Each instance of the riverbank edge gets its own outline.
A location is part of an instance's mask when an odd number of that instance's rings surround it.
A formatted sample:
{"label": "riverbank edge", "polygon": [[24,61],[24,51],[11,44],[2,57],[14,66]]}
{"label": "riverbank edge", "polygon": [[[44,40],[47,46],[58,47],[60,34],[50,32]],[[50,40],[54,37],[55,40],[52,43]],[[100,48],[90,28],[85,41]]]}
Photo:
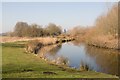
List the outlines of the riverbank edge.
{"label": "riverbank edge", "polygon": [[[76,72],[83,72],[85,71],[81,71],[74,69],[73,69],[67,66],[63,66],[54,64],[52,64],[53,66],[60,67],[67,70],[74,70]],[[102,75],[108,75],[108,76],[111,74],[106,74],[104,73],[92,71],[88,71],[86,72],[94,73],[98,73],[102,76]],[[112,75],[110,76],[113,76],[113,78],[118,79],[118,76]],[[47,61],[47,62],[44,60],[46,63],[47,64],[51,64],[51,63]],[[4,44],[8,44],[6,43],[1,43]],[[14,42],[9,42],[12,43]],[[16,43],[15,42],[15,44],[16,44]],[[43,60],[43,59],[42,58],[42,60]],[[104,77],[106,76],[103,76]],[[91,77],[90,76],[90,78],[91,78]],[[106,78],[107,78],[108,77],[106,77]]]}
{"label": "riverbank edge", "polygon": [[107,49],[120,50],[120,40],[119,42],[120,38],[113,38],[113,36],[109,35],[105,35],[93,37],[87,37],[86,35],[84,36],[77,36],[75,39],[78,41],[86,43],[88,46],[94,46],[95,47]]}
{"label": "riverbank edge", "polygon": [[60,37],[62,38],[56,37],[37,37],[33,38],[29,37],[0,37],[0,43],[13,42],[22,41],[26,41],[37,40],[43,44],[44,45],[50,45],[58,43],[66,42],[74,40],[78,40],[83,42],[89,45],[90,46],[94,46],[95,47],[109,49],[120,50],[120,44],[119,46],[120,42],[118,38],[114,39],[110,36],[101,36],[93,37],[79,36],[75,37],[77,36],[74,37]]}

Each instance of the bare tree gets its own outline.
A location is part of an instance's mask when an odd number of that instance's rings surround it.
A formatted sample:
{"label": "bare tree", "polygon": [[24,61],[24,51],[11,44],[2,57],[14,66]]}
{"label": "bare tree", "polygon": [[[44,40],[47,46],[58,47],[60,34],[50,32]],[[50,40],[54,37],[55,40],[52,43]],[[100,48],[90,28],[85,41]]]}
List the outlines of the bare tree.
{"label": "bare tree", "polygon": [[118,35],[118,5],[117,4],[113,6],[107,13],[108,14],[106,14],[99,16],[97,20],[96,21],[96,28],[97,26],[96,31],[97,32],[100,34],[108,34],[106,35],[110,34],[108,35],[113,35],[114,37]]}
{"label": "bare tree", "polygon": [[46,29],[47,34],[50,35],[55,35],[53,36],[58,35],[62,33],[62,30],[60,26],[56,26],[55,24],[51,23],[50,22]]}
{"label": "bare tree", "polygon": [[14,36],[25,37],[37,37],[44,36],[48,36],[53,35],[51,36],[55,35],[53,36],[58,35],[62,33],[62,30],[60,26],[56,26],[55,24],[51,23],[45,28],[42,28],[42,26],[35,24],[29,25],[25,22],[17,22],[15,26],[14,32],[12,32],[16,35]]}
{"label": "bare tree", "polygon": [[31,36],[32,37],[38,37],[43,36],[43,31],[42,27],[36,24],[32,24],[31,26],[30,24],[30,32],[32,33]]}
{"label": "bare tree", "polygon": [[22,37],[25,35],[26,35],[27,30],[29,27],[29,25],[25,22],[17,22],[15,26],[14,32],[15,36]]}

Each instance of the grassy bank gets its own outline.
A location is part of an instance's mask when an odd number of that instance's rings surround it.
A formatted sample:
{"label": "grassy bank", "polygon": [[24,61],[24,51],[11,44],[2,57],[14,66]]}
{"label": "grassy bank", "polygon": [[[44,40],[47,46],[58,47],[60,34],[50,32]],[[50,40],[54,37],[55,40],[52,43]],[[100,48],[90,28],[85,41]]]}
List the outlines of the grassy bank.
{"label": "grassy bank", "polygon": [[102,48],[111,49],[120,50],[119,41],[119,37],[114,37],[116,36],[106,34],[102,34],[98,33],[98,30],[97,30],[93,28],[94,29],[90,28],[92,29],[86,29],[87,33],[86,31],[83,36],[83,34],[77,34],[76,38],[75,38],[78,43],[82,43],[81,42],[88,44],[88,45],[97,47]]}
{"label": "grassy bank", "polygon": [[94,37],[88,38],[85,40],[88,45],[95,46],[101,48],[112,49],[116,49],[116,50],[120,49],[118,45],[119,43],[118,44],[118,39],[113,37],[114,36],[108,35],[99,35]]}
{"label": "grassy bank", "polygon": [[10,37],[6,36],[4,37],[0,37],[1,42],[0,40],[1,43],[10,42],[23,41],[37,40],[39,40],[41,43],[46,44],[52,43],[56,42],[57,39],[52,37]]}
{"label": "grassy bank", "polygon": [[13,37],[3,36],[5,37],[0,36],[0,42],[2,43],[11,42],[24,41],[37,40],[41,43],[45,45],[52,44],[54,44],[64,42],[71,41],[75,39],[72,37],[67,36],[63,36],[49,37],[51,36],[47,37]]}
{"label": "grassy bank", "polygon": [[113,49],[120,49],[119,45],[118,47],[119,42],[118,44],[118,39],[120,36],[118,35],[119,33],[118,34],[119,29],[118,26],[119,28],[118,24],[119,20],[118,22],[118,3],[114,4],[110,9],[111,10],[108,10],[106,14],[103,14],[97,18],[95,23],[95,27],[91,28],[91,34],[89,30],[89,33],[90,39],[86,38],[90,41],[88,41],[90,45],[94,45],[94,46],[106,48]]}
{"label": "grassy bank", "polygon": [[34,56],[34,54],[29,54],[25,53],[23,47],[24,49],[24,43],[26,42],[15,42],[17,43],[13,42],[15,43],[3,43],[2,46],[2,77],[5,78],[20,78],[18,77],[25,78],[118,78],[115,76],[102,73],[100,73],[92,71],[79,71],[65,67],[62,67],[50,64],[47,62],[46,62],[38,57]]}

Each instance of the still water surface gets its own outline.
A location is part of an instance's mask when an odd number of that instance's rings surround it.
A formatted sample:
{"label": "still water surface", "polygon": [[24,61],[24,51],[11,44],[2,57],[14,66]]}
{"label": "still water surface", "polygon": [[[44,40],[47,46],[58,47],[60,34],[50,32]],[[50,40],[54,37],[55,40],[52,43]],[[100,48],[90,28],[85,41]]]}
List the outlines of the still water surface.
{"label": "still water surface", "polygon": [[118,75],[119,73],[118,69],[119,63],[118,58],[119,54],[117,50],[113,50],[98,48],[90,46],[88,46],[82,43],[70,42],[61,44],[46,46],[41,48],[39,51],[38,55],[47,56],[48,59],[51,60],[55,59],[62,56],[62,57],[67,59],[69,62],[68,66],[72,67],[73,68],[80,69],[80,66],[84,66],[87,65],[89,69],[89,70],[93,70],[99,72],[107,73],[109,74]]}

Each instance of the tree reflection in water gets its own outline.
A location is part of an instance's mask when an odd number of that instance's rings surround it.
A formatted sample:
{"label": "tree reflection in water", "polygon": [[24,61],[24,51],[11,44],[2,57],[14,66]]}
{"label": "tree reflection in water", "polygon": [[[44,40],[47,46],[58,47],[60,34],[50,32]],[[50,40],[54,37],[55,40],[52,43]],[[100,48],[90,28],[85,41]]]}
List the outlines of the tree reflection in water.
{"label": "tree reflection in water", "polygon": [[[120,68],[119,70],[120,64],[120,54],[118,50],[107,49],[94,47],[93,46],[89,46],[85,44],[84,43],[86,54],[87,55],[93,59],[94,59],[96,63],[100,68],[98,68],[99,70],[98,71],[102,72],[116,75],[120,76]],[[80,68],[84,68],[86,64],[89,68],[90,69],[92,69],[89,64],[85,63],[85,61],[81,62],[80,61],[80,66],[81,64]],[[72,42],[74,45],[79,47],[82,43],[83,46],[83,43],[76,41]]]}
{"label": "tree reflection in water", "polygon": [[60,49],[62,45],[60,44],[56,44],[54,45],[50,45],[42,47],[38,52],[38,56],[41,57],[45,57],[48,53],[52,55],[55,55]]}
{"label": "tree reflection in water", "polygon": [[118,66],[119,68],[118,63],[119,65],[118,57],[119,55],[117,50],[112,50],[108,49],[98,48],[90,46],[87,46],[86,44],[86,54],[87,54],[91,57],[95,59],[97,64],[99,65],[101,70],[100,71],[107,73],[114,74],[118,75]]}
{"label": "tree reflection in water", "polygon": [[57,56],[57,52],[61,49],[62,45],[63,44],[54,44],[56,45],[51,45],[42,47],[39,51],[38,54],[39,57],[43,59],[48,60],[53,63],[60,65],[68,65],[68,59],[66,57],[62,56]]}
{"label": "tree reflection in water", "polygon": [[61,64],[66,65],[66,64],[70,66],[70,67],[74,67],[81,70],[93,70],[106,73],[118,75],[119,74],[118,70],[119,66],[118,64],[120,64],[118,57],[120,55],[118,51],[116,50],[112,50],[108,49],[98,48],[86,45],[82,43],[72,42],[74,43],[69,42],[71,43],[61,44],[51,45],[42,47],[39,51],[38,54],[38,56],[44,59],[52,62],[56,64]]}

